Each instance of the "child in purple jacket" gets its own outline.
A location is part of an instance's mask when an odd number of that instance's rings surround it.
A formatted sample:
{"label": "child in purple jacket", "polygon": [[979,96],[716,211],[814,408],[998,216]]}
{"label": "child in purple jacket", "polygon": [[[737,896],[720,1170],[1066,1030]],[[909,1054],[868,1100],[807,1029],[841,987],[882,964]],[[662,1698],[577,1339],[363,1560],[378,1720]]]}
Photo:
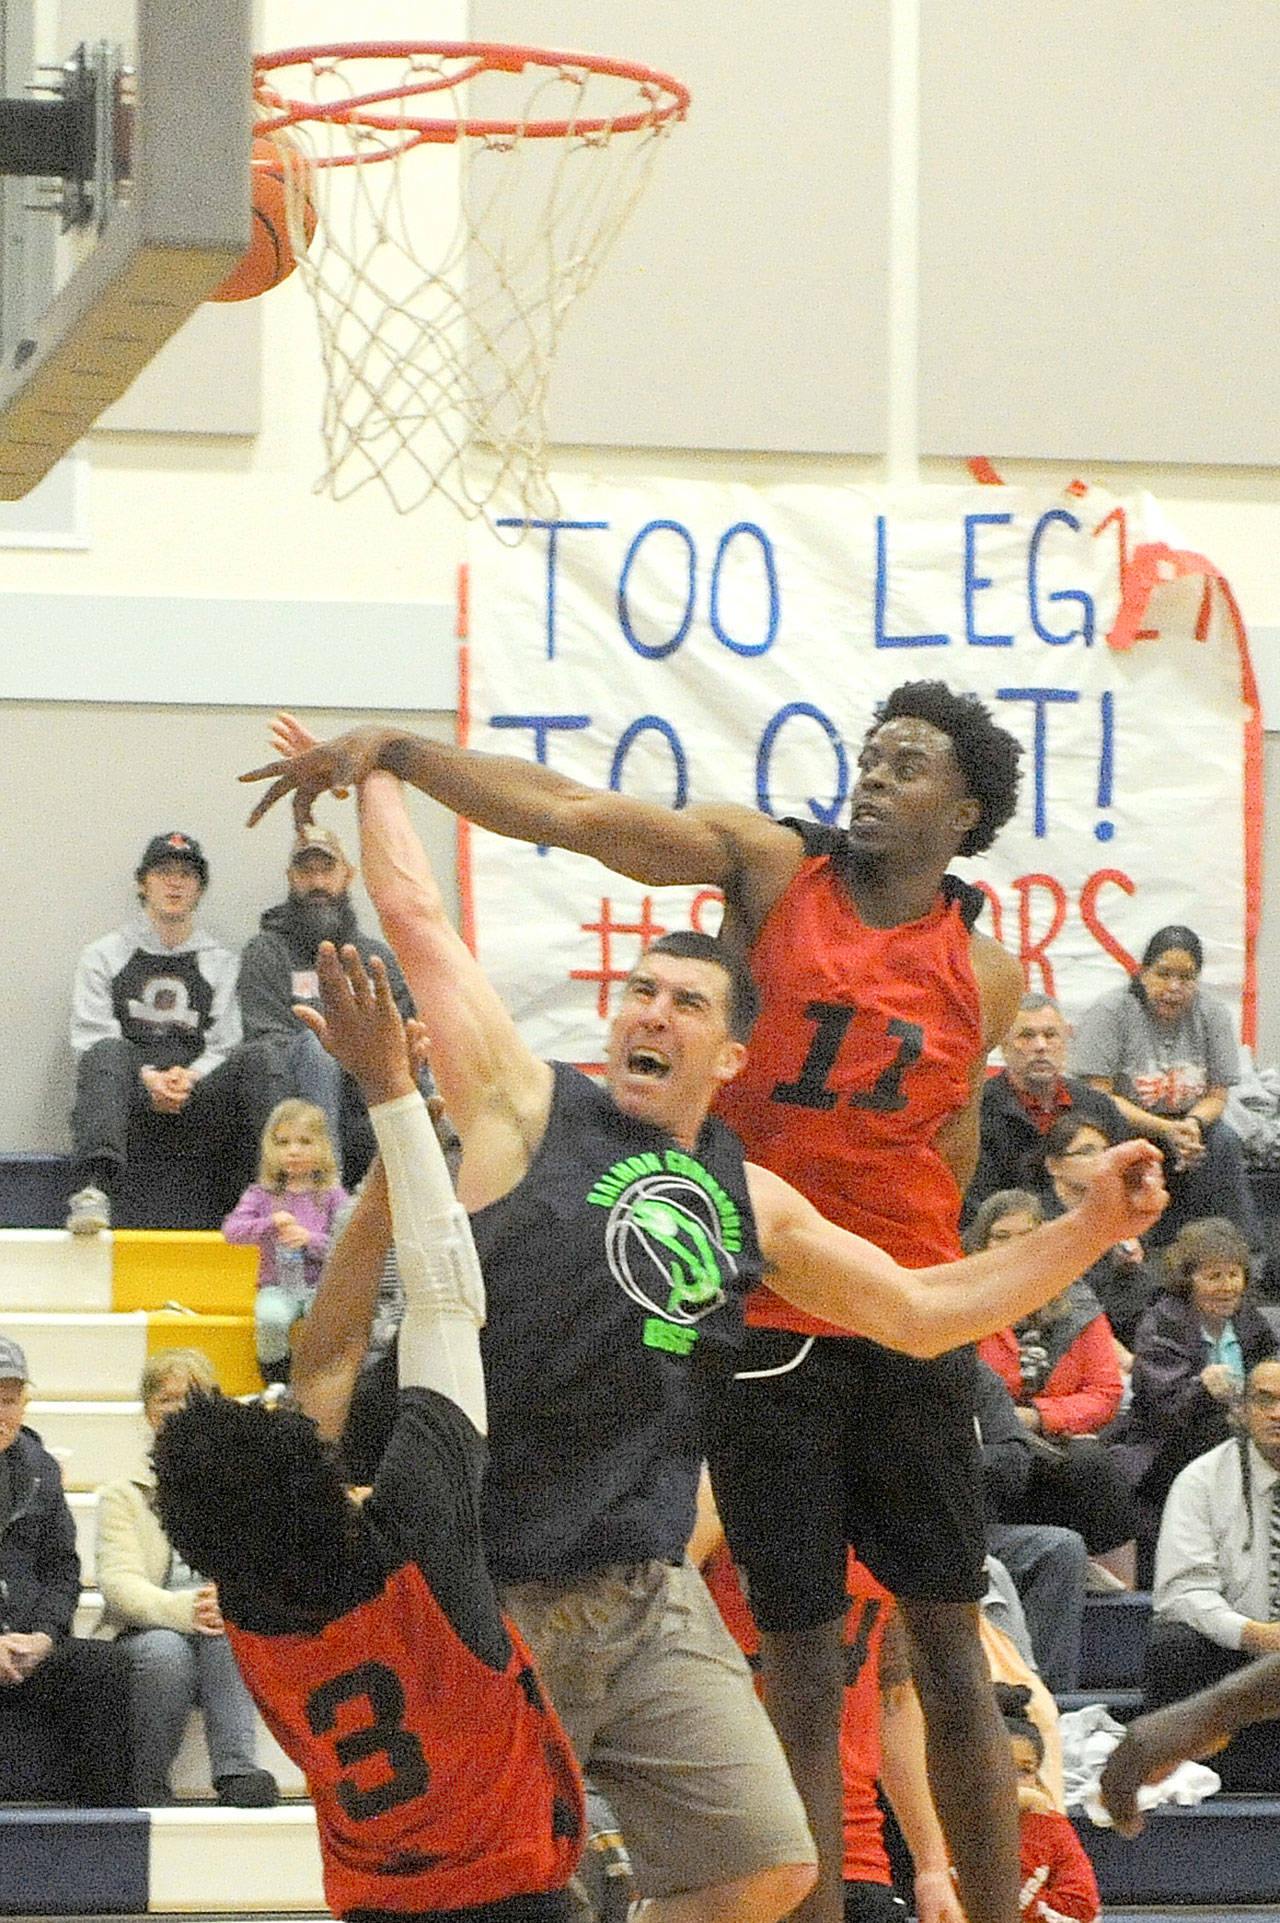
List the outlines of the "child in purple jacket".
{"label": "child in purple jacket", "polygon": [[259,1367],[266,1382],[283,1382],[288,1380],[291,1329],[310,1307],[330,1243],[335,1215],[348,1198],[339,1181],[336,1160],[322,1109],[312,1103],[292,1098],[276,1105],[263,1131],[258,1181],[249,1187],[223,1225],[223,1236],[232,1243],[258,1245],[260,1251],[255,1306],[255,1337]]}

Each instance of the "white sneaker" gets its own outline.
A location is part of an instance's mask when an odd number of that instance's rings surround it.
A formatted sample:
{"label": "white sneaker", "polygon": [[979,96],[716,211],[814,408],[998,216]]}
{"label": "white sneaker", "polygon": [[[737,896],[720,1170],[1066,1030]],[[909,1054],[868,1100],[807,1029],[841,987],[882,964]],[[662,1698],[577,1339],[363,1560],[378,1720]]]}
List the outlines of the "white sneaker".
{"label": "white sneaker", "polygon": [[67,1230],[76,1235],[89,1235],[108,1230],[111,1225],[110,1203],[105,1193],[97,1187],[89,1186],[75,1193],[70,1199],[66,1225]]}

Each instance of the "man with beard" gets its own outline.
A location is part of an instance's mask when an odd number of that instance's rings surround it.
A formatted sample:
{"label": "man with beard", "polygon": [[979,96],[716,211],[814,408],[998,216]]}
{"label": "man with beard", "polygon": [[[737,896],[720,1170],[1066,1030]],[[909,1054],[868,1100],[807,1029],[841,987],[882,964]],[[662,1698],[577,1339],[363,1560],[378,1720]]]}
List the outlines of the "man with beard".
{"label": "man with beard", "polygon": [[295,1004],[320,1007],[316,955],[320,942],[355,946],[366,968],[371,954],[383,959],[394,999],[403,1020],[413,1016],[412,998],[393,955],[385,944],[359,931],[349,892],[355,872],[334,832],[309,824],[298,834],[287,871],[288,896],[260,916],[261,932],[246,945],[241,958],[239,989],[245,1041],[266,1053],[271,1084],[271,1103],[295,1096],[315,1102],[324,1112],[346,1186],[353,1187],[372,1159],[374,1143],[365,1105],[357,1087],[294,1012]]}

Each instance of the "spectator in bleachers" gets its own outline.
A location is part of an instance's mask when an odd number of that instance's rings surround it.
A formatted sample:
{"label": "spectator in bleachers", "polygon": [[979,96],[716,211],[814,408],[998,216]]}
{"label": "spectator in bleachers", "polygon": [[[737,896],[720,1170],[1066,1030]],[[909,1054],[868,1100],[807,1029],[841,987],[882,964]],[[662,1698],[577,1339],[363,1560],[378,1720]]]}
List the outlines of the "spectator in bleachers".
{"label": "spectator in bleachers", "polygon": [[997,1700],[1008,1733],[1018,1779],[1019,1847],[1022,1880],[1019,1899],[1020,1916],[1028,1923],[1064,1923],[1064,1919],[1076,1919],[1076,1923],[1095,1923],[1101,1912],[1101,1900],[1093,1867],[1071,1820],[1048,1799],[1038,1776],[1045,1755],[1044,1737],[1030,1714],[1030,1691],[1025,1687],[996,1683]]}
{"label": "spectator in bleachers", "polygon": [[259,1246],[259,1260],[255,1306],[255,1338],[259,1368],[266,1383],[288,1381],[291,1331],[312,1303],[335,1232],[337,1213],[350,1200],[337,1178],[336,1158],[323,1111],[314,1103],[289,1098],[272,1109],[262,1136],[258,1176],[223,1223],[223,1234],[230,1243]]}
{"label": "spectator in bleachers", "polygon": [[[90,944],[79,957],[73,995],[71,1043],[76,1055],[76,1088],[71,1128],[78,1191],[71,1199],[68,1228],[86,1234],[109,1227],[141,1121],[145,1120],[152,1157],[181,1164],[189,1191],[189,1214],[158,1226],[214,1227],[244,1182],[243,1129],[256,1099],[253,1088],[242,1094],[242,1077],[253,1074],[253,1057],[230,1062],[241,1038],[234,955],[194,921],[208,881],[208,863],[198,842],[178,830],[151,838],[135,873],[140,911],[128,925]],[[211,1181],[215,1192],[211,1203],[202,1192]],[[219,1182],[231,1192],[216,1194]]]}
{"label": "spectator in bleachers", "polygon": [[295,1003],[319,1007],[315,954],[322,940],[354,945],[365,963],[375,953],[385,962],[397,1010],[408,1021],[414,1006],[398,964],[386,944],[360,931],[349,892],[356,873],[335,833],[310,823],[299,831],[287,870],[288,896],[260,916],[260,933],[245,946],[240,963],[239,991],[246,1041],[264,1044],[272,1080],[272,1099],[266,1107],[293,1095],[313,1102],[323,1110],[344,1181],[352,1188],[364,1173],[373,1154],[373,1136],[359,1090],[293,1012]]}
{"label": "spectator in bleachers", "polygon": [[1114,1102],[1084,1079],[1064,1073],[1071,1029],[1054,998],[1035,992],[1023,997],[1013,1024],[1000,1047],[1005,1067],[985,1082],[981,1101],[979,1162],[965,1196],[962,1220],[966,1226],[985,1198],[998,1190],[1034,1186],[1040,1176],[1044,1138],[1053,1122],[1066,1114],[1098,1123],[1112,1143],[1124,1139],[1129,1132]]}
{"label": "spectator in bleachers", "polygon": [[1006,1384],[988,1365],[978,1363],[975,1404],[982,1453],[986,1548],[1009,1572],[1023,1608],[1038,1671],[1052,1692],[1073,1691],[1079,1683],[1082,1627],[1088,1576],[1088,1551],[1078,1530],[1031,1520],[1034,1456],[1031,1434],[1020,1421]]}
{"label": "spectator in bleachers", "polygon": [[[1032,1449],[1032,1466],[1021,1519],[1078,1531],[1092,1554],[1106,1554],[1132,1539],[1136,1522],[1135,1506],[1124,1478],[1097,1437],[1119,1409],[1123,1386],[1109,1323],[1088,1283],[1079,1281],[1032,1316],[980,1342],[977,1354],[1005,1384]],[[970,1254],[1032,1232],[1044,1218],[1036,1197],[1026,1190],[999,1191],[984,1202],[962,1238]]]}
{"label": "spectator in bleachers", "polygon": [[[1038,1196],[1048,1218],[1077,1206],[1088,1192],[1099,1158],[1107,1148],[1127,1134],[1122,1122],[1119,1135],[1109,1132],[1101,1120],[1084,1121],[1069,1113],[1055,1119],[1042,1140]],[[1122,1370],[1126,1370],[1138,1322],[1160,1286],[1160,1272],[1156,1263],[1148,1259],[1143,1243],[1136,1239],[1118,1244],[1103,1255],[1081,1279],[1093,1290],[1124,1352],[1120,1357]]]}
{"label": "spectator in bleachers", "polygon": [[1148,940],[1138,973],[1094,1003],[1081,1018],[1071,1051],[1074,1071],[1113,1099],[1131,1128],[1162,1148],[1170,1204],[1149,1238],[1154,1247],[1170,1242],[1185,1222],[1215,1214],[1235,1221],[1253,1248],[1263,1247],[1263,1234],[1250,1189],[1241,1141],[1222,1118],[1229,1086],[1239,1080],[1239,1057],[1229,1010],[1199,984],[1204,952],[1198,934],[1183,925],[1168,925]]}
{"label": "spectator in bleachers", "polygon": [[[1019,1419],[1032,1434],[1050,1437],[1096,1435],[1118,1411],[1123,1389],[1111,1326],[1093,1290],[1083,1279],[1043,1306],[1034,1315],[983,1340],[978,1353],[1005,1382],[1017,1406]],[[965,1236],[966,1251],[975,1252],[1033,1231],[1044,1219],[1036,1198],[1025,1190],[998,1191],[983,1204]]]}
{"label": "spectator in bleachers", "polygon": [[1135,1338],[1131,1406],[1114,1452],[1141,1504],[1139,1580],[1149,1573],[1156,1528],[1169,1487],[1185,1464],[1228,1439],[1232,1415],[1250,1371],[1280,1347],[1274,1329],[1249,1297],[1250,1250],[1239,1230],[1223,1217],[1186,1224],[1166,1255],[1166,1285],[1142,1320]]}
{"label": "spectator in bleachers", "polygon": [[30,1392],[28,1365],[19,1344],[0,1335],[0,1800],[46,1799],[84,1806],[123,1806],[131,1802],[127,1662],[111,1645],[71,1635],[81,1582],[73,1519],[63,1489],[57,1462],[23,1420]]}
{"label": "spectator in bleachers", "polygon": [[[277,1781],[255,1761],[257,1716],[224,1630],[215,1587],[186,1566],[173,1550],[154,1512],[154,1475],[148,1470],[105,1485],[99,1492],[96,1574],[104,1600],[103,1630],[114,1634],[129,1663],[134,1799],[141,1806],[163,1806],[174,1801],[169,1775],[193,1707],[201,1708],[215,1794],[220,1803],[235,1807],[271,1807],[278,1799]],[[169,1349],[152,1354],[143,1371],[140,1391],[146,1419],[154,1435],[171,1411],[183,1405],[192,1386],[216,1388],[217,1374],[208,1356],[196,1349]]]}
{"label": "spectator in bleachers", "polygon": [[[1241,1432],[1189,1463],[1175,1479],[1165,1504],[1156,1553],[1154,1614],[1144,1671],[1144,1702],[1149,1710],[1177,1701],[1221,1680],[1259,1655],[1280,1651],[1280,1358],[1258,1362],[1249,1373],[1240,1412]],[[1269,1722],[1241,1732],[1212,1764],[1227,1789],[1273,1793],[1280,1780],[1280,1725]]]}
{"label": "spectator in bleachers", "polygon": [[1059,1712],[1054,1698],[1038,1673],[1034,1652],[1018,1594],[1007,1569],[995,1558],[988,1554],[985,1565],[987,1585],[979,1610],[979,1638],[992,1683],[1024,1687],[1028,1695],[1028,1714],[1040,1732],[1045,1747],[1036,1775],[1049,1806],[1065,1811],[1064,1758]]}

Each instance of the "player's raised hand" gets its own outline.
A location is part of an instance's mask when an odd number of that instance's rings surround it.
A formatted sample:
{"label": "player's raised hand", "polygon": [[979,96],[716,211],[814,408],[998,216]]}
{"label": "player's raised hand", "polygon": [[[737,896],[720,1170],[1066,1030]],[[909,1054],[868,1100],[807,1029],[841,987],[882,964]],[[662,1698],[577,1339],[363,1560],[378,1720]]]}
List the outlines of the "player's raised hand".
{"label": "player's raised hand", "polygon": [[345,945],[340,956],[331,942],[322,942],[316,954],[321,1006],[319,1011],[301,1003],[292,1010],[318,1037],[328,1052],[356,1079],[371,1106],[415,1091],[403,1021],[392,997],[384,963],[377,955],[371,956],[367,970],[355,946]]}
{"label": "player's raised hand", "polygon": [[240,775],[242,782],[271,781],[271,785],[250,813],[249,825],[253,827],[276,802],[291,794],[295,823],[299,829],[311,822],[315,799],[328,790],[340,795],[357,785],[379,766],[379,756],[389,743],[401,737],[403,730],[373,724],[358,728],[325,742],[303,747],[300,742],[313,740],[293,717],[281,714],[272,728],[272,745],[286,744],[283,758]]}
{"label": "player's raised hand", "polygon": [[1163,1164],[1159,1149],[1145,1139],[1137,1139],[1114,1146],[1100,1157],[1087,1195],[1079,1207],[1079,1214],[1104,1231],[1110,1244],[1142,1236],[1160,1216],[1169,1199],[1163,1180]]}
{"label": "player's raised hand", "polygon": [[281,759],[293,759],[319,745],[318,737],[313,734],[293,715],[286,711],[278,711],[274,718],[269,731],[270,744]]}
{"label": "player's raised hand", "polygon": [[416,1077],[429,1066],[431,1047],[429,1032],[425,1023],[416,1015],[409,1018],[405,1025],[411,1067]]}

